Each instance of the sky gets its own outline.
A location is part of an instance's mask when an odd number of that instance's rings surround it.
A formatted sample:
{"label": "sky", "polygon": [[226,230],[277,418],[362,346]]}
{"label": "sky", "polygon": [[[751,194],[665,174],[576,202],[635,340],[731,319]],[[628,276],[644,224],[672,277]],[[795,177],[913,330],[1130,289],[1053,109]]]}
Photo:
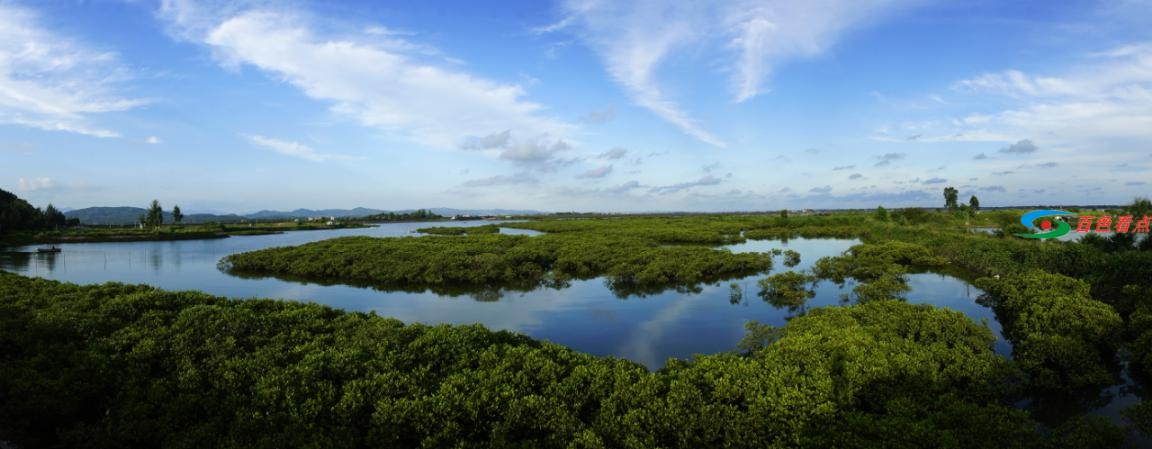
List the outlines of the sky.
{"label": "sky", "polygon": [[245,213],[263,209],[370,207],[391,210],[437,207],[617,212],[775,210],[808,208],[941,207],[944,187],[956,187],[963,202],[975,194],[983,206],[1126,203],[1152,189],[1152,0],[1063,1],[937,0],[524,1],[0,0],[0,186],[42,207],[145,206],[154,198],[189,212]]}

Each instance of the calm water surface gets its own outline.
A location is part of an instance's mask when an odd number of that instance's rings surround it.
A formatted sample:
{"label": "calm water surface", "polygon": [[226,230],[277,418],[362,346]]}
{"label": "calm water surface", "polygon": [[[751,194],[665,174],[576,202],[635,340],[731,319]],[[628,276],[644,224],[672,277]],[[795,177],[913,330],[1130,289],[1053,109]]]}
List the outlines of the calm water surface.
{"label": "calm water surface", "polygon": [[[430,293],[389,292],[341,285],[328,286],[269,278],[245,279],[222,273],[217,267],[218,260],[230,254],[278,246],[294,245],[341,236],[413,236],[415,229],[440,223],[388,223],[373,228],[294,232],[261,236],[238,236],[225,239],[165,242],[91,243],[64,244],[60,254],[37,254],[35,246],[10,248],[0,253],[0,269],[31,276],[85,284],[101,283],[110,281],[148,284],[171,290],[199,290],[216,295],[240,298],[262,297],[312,301],[351,311],[372,311],[408,322],[437,323],[480,323],[490,328],[516,331],[598,355],[613,355],[633,360],[655,369],[661,367],[669,357],[681,358],[733,350],[744,334],[744,323],[753,320],[777,326],[813,307],[842,304],[841,293],[851,290],[851,283],[842,289],[827,282],[820,283],[805,309],[777,308],[759,298],[757,282],[764,274],[702,286],[698,294],[672,291],[641,297],[618,298],[600,279],[573,281],[570,288],[451,296]],[[911,302],[928,303],[961,311],[978,322],[984,319],[999,338],[1000,328],[990,310],[974,302],[983,292],[954,277],[935,274],[913,274],[909,276],[912,291],[907,295]],[[839,255],[859,240],[794,239],[786,241],[753,241],[726,247],[736,252],[767,251],[776,248],[800,251],[802,263],[794,268],[785,267],[778,257],[773,272],[809,268],[820,257]],[[1011,347],[1001,338],[995,349],[1008,356]],[[737,284],[744,298],[733,302],[731,283]],[[534,234],[530,231],[503,228],[501,232]],[[450,224],[467,226],[488,224],[482,221]]]}

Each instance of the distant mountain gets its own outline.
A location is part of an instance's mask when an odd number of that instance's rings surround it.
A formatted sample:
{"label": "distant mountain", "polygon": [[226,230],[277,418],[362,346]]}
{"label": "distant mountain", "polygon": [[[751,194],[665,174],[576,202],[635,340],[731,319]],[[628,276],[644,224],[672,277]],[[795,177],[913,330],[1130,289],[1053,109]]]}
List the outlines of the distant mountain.
{"label": "distant mountain", "polygon": [[64,213],[67,218],[78,218],[82,224],[89,225],[123,225],[136,223],[139,217],[147,212],[145,209],[136,207],[88,207],[90,208],[75,209]]}
{"label": "distant mountain", "polygon": [[356,217],[372,215],[381,213],[386,211],[360,207],[352,209],[325,209],[321,210],[303,209],[297,209],[289,212],[283,211],[262,210],[258,212],[244,215],[246,217],[256,219],[287,218],[331,217]]}
{"label": "distant mountain", "polygon": [[[320,210],[304,209],[298,209],[291,211],[282,211],[264,210],[254,213],[244,215],[244,217],[255,219],[328,217],[361,217],[391,212],[402,213],[410,213],[419,209],[409,209],[389,211],[362,207],[351,209],[324,209]],[[478,216],[531,215],[539,214],[543,212],[528,210],[488,209],[429,208],[425,210],[447,217],[458,215],[469,215]]]}
{"label": "distant mountain", "polygon": [[[224,215],[210,214],[185,214],[183,224],[195,224],[213,222],[232,223],[247,220],[264,220],[321,217],[361,217],[389,212],[377,209],[358,207],[353,209],[298,209],[291,211],[262,210],[258,212],[243,215],[231,214]],[[133,207],[90,207],[63,212],[67,218],[78,218],[84,225],[131,225],[137,223],[140,216],[146,213],[145,208]],[[514,216],[542,214],[543,212],[529,210],[430,208],[429,211],[447,217],[459,215],[484,216]],[[173,219],[169,210],[164,212],[164,223],[171,223]],[[415,209],[392,211],[406,213],[415,211]]]}
{"label": "distant mountain", "polygon": [[[141,216],[147,212],[144,208],[134,207],[91,207],[72,210],[63,213],[68,218],[78,218],[83,225],[129,225],[136,224]],[[186,214],[182,222],[186,224],[195,224],[211,222],[221,222],[228,223],[241,221],[246,218],[232,214],[226,215],[204,214]],[[170,211],[164,211],[164,223],[172,223],[172,216]]]}
{"label": "distant mountain", "polygon": [[[544,214],[544,212],[531,210],[490,209],[465,209],[443,208],[430,208],[429,211],[444,216],[466,215],[481,216],[510,216],[535,215]],[[410,212],[413,210],[406,210],[401,212]]]}

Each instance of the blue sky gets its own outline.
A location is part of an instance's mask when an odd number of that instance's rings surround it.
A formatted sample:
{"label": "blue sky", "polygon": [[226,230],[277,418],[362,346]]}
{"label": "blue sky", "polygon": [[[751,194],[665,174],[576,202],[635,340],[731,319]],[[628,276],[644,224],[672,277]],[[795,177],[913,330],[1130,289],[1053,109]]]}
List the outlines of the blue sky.
{"label": "blue sky", "polygon": [[42,206],[146,205],[153,197],[188,211],[249,212],[254,210],[364,206],[385,209],[441,207],[600,211],[718,211],[793,208],[938,206],[945,186],[956,186],[965,200],[975,193],[984,205],[1122,203],[1152,191],[1152,8],[1152,1],[735,0],[722,2],[636,1],[360,2],[164,0],[0,1],[0,186]]}

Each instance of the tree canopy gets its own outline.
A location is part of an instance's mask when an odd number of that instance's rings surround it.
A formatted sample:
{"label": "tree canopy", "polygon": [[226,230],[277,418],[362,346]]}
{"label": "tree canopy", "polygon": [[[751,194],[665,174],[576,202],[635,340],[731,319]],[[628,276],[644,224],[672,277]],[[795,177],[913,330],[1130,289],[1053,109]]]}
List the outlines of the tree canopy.
{"label": "tree canopy", "polygon": [[7,233],[15,231],[31,231],[53,229],[71,224],[62,212],[50,204],[43,210],[37,208],[10,192],[0,189],[0,233]]}
{"label": "tree canopy", "polygon": [[1025,412],[1012,408],[1003,383],[1011,377],[1011,362],[990,352],[991,333],[958,312],[895,301],[878,301],[858,306],[817,309],[795,319],[749,355],[721,354],[674,362],[654,374],[632,362],[577,353],[557,345],[506,332],[492,332],[477,326],[424,326],[310,304],[265,300],[228,300],[194,292],[167,292],[148,287],[117,284],[79,286],[0,273],[0,436],[22,447],[510,447],[822,448],[831,447],[1046,447],[1047,437]]}
{"label": "tree canopy", "polygon": [[945,207],[949,210],[955,210],[958,206],[958,190],[953,187],[949,186],[944,189]]}

